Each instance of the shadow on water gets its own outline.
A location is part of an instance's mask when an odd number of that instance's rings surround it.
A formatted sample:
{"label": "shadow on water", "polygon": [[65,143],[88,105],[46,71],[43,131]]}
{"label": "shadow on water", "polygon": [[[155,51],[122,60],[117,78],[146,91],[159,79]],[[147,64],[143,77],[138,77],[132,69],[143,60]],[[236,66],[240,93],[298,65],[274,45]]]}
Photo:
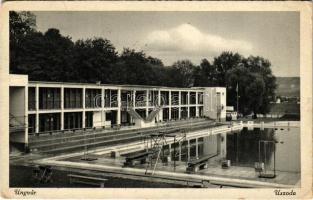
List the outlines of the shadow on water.
{"label": "shadow on water", "polygon": [[[265,130],[257,129],[249,130],[245,127],[242,131],[228,134],[227,137],[227,159],[231,160],[232,164],[233,165],[237,166],[254,167],[255,162],[259,162],[259,160],[265,163],[266,167],[273,169],[274,165],[274,151],[276,148],[276,156],[275,158],[276,170],[281,171],[296,172],[300,172],[300,132],[299,128],[285,129],[263,129]],[[265,141],[274,141],[276,145],[268,145],[265,147],[261,143],[260,151],[261,153],[259,155],[259,141]]]}

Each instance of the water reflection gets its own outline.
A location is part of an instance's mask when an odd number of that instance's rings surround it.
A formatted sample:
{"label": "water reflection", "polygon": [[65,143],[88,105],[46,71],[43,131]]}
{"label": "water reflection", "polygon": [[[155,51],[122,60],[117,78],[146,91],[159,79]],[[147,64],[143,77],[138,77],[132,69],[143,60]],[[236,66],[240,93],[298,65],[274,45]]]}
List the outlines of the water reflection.
{"label": "water reflection", "polygon": [[[264,162],[267,168],[272,169],[274,168],[274,152],[276,148],[275,169],[279,171],[300,172],[300,132],[299,128],[291,128],[289,129],[266,129],[262,130],[258,129],[251,130],[245,129],[239,132],[227,134],[227,159],[231,160],[233,165],[254,167],[254,163],[259,161]],[[263,140],[268,141],[276,141],[274,146],[272,142],[266,145],[262,143],[259,148],[259,142]]]}
{"label": "water reflection", "polygon": [[[175,143],[168,143],[163,146],[159,161],[166,165],[171,161],[181,161],[175,163],[182,166],[188,162],[188,161],[210,155],[215,155],[209,161],[211,164],[220,165],[222,160],[226,159],[231,160],[231,165],[237,166],[252,167],[254,168],[256,162],[260,162],[264,163],[266,170],[271,172],[274,168],[274,151],[275,153],[275,167],[276,171],[300,172],[300,128],[278,129],[255,129],[249,130],[245,128],[238,132],[226,133],[211,135],[204,137],[182,140]],[[267,143],[262,143],[262,141],[271,141]],[[151,159],[157,159],[156,155]],[[139,153],[135,152],[127,155]]]}

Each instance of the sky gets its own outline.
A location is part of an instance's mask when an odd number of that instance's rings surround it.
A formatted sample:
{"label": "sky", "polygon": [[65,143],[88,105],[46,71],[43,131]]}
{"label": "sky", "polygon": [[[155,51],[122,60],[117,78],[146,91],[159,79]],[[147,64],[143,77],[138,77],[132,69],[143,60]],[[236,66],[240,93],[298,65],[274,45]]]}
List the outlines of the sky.
{"label": "sky", "polygon": [[286,76],[290,77],[299,76],[300,70],[300,20],[298,12],[196,12],[192,11],[176,12],[121,12],[117,11],[91,12],[35,12],[37,25],[37,30],[44,32],[50,28],[55,28],[59,29],[62,35],[70,36],[74,42],[79,39],[84,39],[98,37],[109,39],[120,53],[125,47],[143,51],[148,55],[161,59],[165,65],[172,65],[176,60],[189,59],[197,66],[203,58],[207,58],[210,62],[223,51],[231,51],[239,53],[246,57],[250,55],[257,56],[261,56],[269,60],[272,64],[272,70],[275,76]]}

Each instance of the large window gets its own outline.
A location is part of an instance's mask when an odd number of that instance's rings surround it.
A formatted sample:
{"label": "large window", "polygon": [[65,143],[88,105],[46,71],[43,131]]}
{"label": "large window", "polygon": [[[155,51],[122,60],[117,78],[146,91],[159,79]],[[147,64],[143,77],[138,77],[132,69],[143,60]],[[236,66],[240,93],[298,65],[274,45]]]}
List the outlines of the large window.
{"label": "large window", "polygon": [[190,92],[190,97],[189,95],[190,100],[190,104],[196,104],[196,92]]}
{"label": "large window", "polygon": [[61,102],[60,95],[60,88],[39,88],[39,109],[60,109]]}
{"label": "large window", "polygon": [[186,105],[188,100],[188,92],[181,92],[181,103],[182,105]]}
{"label": "large window", "polygon": [[161,105],[169,105],[169,92],[167,91],[161,91]]}
{"label": "large window", "polygon": [[76,88],[65,88],[64,91],[64,108],[82,108],[82,89]]}
{"label": "large window", "polygon": [[169,119],[169,108],[163,108],[163,121],[168,121]]}
{"label": "large window", "polygon": [[174,105],[178,105],[179,103],[179,92],[171,92],[171,104]]}
{"label": "large window", "polygon": [[32,114],[28,115],[28,133],[30,134],[35,133],[36,129],[36,116],[35,114]]}
{"label": "large window", "polygon": [[171,119],[175,119],[173,120],[179,119],[179,109],[177,108],[171,108]]}
{"label": "large window", "polygon": [[200,92],[198,94],[198,104],[203,104],[203,94],[204,93]]}
{"label": "large window", "polygon": [[128,90],[122,90],[121,93],[121,103],[123,107],[130,107],[128,106],[132,107],[133,105],[133,92]]}
{"label": "large window", "polygon": [[146,100],[147,96],[146,98],[147,92],[145,91],[136,91],[135,96],[135,106],[138,107],[142,107],[146,106],[146,102],[147,98]]}
{"label": "large window", "polygon": [[116,90],[106,89],[105,92],[105,98],[104,96],[105,102],[105,107],[117,107],[118,104],[117,99],[118,91]]}
{"label": "large window", "polygon": [[190,117],[196,117],[196,107],[190,107]]}
{"label": "large window", "polygon": [[93,127],[93,112],[86,112],[85,115],[86,119],[85,117],[85,126],[86,128],[90,128]]}
{"label": "large window", "polygon": [[88,108],[101,108],[101,89],[86,89],[85,94],[85,107]]}
{"label": "large window", "polygon": [[60,113],[50,113],[48,114],[40,114],[39,117],[39,130],[40,132],[44,132],[51,131],[60,130]]}
{"label": "large window", "polygon": [[73,129],[82,128],[82,112],[73,112],[69,113],[64,113],[64,129]]}
{"label": "large window", "polygon": [[28,110],[35,110],[36,108],[36,98],[35,91],[35,87],[29,87],[28,90]]}
{"label": "large window", "polygon": [[149,97],[148,95],[148,105],[151,106],[157,106],[158,104],[158,91],[151,91],[151,89],[148,93]]}
{"label": "large window", "polygon": [[188,108],[186,107],[182,107],[181,110],[181,118],[184,119],[188,117]]}

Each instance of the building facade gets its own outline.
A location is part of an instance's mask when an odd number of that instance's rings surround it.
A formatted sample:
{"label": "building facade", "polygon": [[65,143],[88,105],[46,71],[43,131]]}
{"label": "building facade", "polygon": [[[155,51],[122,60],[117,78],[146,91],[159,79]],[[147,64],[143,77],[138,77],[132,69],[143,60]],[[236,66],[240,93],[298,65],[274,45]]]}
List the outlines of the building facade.
{"label": "building facade", "polygon": [[224,120],[226,117],[226,89],[220,87],[208,88],[181,88],[135,85],[118,85],[96,84],[67,83],[51,82],[38,82],[28,81],[28,75],[18,75],[10,74],[10,141],[18,143],[28,144],[28,136],[34,134],[40,134],[57,131],[90,128],[108,128],[126,126],[146,127],[153,126],[163,122],[190,118],[205,117],[217,120]]}

